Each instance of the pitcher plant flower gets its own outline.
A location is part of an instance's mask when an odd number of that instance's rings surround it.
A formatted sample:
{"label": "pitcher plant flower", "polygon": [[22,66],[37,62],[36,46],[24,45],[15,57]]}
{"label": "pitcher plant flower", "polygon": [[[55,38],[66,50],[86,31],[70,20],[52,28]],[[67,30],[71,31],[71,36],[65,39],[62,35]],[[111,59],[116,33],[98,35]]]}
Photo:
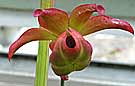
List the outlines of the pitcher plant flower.
{"label": "pitcher plant flower", "polygon": [[[38,28],[31,28],[26,31],[10,46],[9,51],[8,57],[9,59],[10,60],[17,49],[18,49],[23,45],[29,42],[39,40],[50,40],[50,42],[49,46],[52,51],[50,58],[51,66],[56,75],[60,76],[62,79],[66,80],[69,73],[73,72],[74,71],[78,71],[83,69],[87,66],[88,66],[91,61],[92,51],[93,50],[91,45],[88,41],[83,38],[83,36],[102,30],[107,29],[119,29],[127,31],[133,34],[134,34],[133,28],[131,26],[128,22],[105,15],[105,10],[103,6],[102,5],[92,4],[85,4],[78,6],[69,14],[62,10],[56,8],[40,9],[36,9],[33,14],[36,17],[38,17],[38,21],[40,26],[42,27]],[[93,14],[94,12],[98,13],[94,16]]]}

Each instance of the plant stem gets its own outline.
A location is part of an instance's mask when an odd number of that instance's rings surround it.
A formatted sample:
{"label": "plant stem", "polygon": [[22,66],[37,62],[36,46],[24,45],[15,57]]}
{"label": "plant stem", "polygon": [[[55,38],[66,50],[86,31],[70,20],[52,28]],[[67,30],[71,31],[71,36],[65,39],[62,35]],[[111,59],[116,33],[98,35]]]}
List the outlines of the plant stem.
{"label": "plant stem", "polygon": [[64,80],[61,79],[61,86],[64,86]]}
{"label": "plant stem", "polygon": [[39,43],[39,47],[37,59],[36,69],[36,73],[35,86],[47,86],[48,71],[48,62],[49,64],[48,58],[49,60],[48,55],[48,41],[40,41]]}
{"label": "plant stem", "polygon": [[44,9],[53,7],[54,3],[54,0],[41,0],[40,7],[41,5],[41,9]]}
{"label": "plant stem", "polygon": [[[49,61],[49,57],[47,56],[49,56],[48,52],[49,54],[48,48],[49,50],[48,46],[49,42],[47,41],[39,41],[39,46],[37,59],[36,68],[36,73],[35,86],[47,86],[48,74],[48,69]],[[41,0],[41,9],[49,8],[53,6],[53,0]]]}

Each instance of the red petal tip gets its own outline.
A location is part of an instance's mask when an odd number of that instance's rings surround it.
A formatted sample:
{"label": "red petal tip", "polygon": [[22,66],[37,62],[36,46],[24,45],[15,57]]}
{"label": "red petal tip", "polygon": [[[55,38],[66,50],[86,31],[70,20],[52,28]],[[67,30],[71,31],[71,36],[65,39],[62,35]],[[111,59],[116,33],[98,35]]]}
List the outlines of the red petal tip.
{"label": "red petal tip", "polygon": [[102,5],[98,5],[97,4],[96,9],[99,14],[100,15],[104,15],[105,13],[105,9]]}
{"label": "red petal tip", "polygon": [[116,18],[112,19],[112,22],[119,26],[127,31],[128,31],[134,35],[134,30],[131,25],[127,22],[119,19],[114,19]]}
{"label": "red petal tip", "polygon": [[131,25],[130,27],[128,27],[129,32],[133,34],[134,36],[134,31]]}
{"label": "red petal tip", "polygon": [[37,17],[41,15],[42,13],[42,9],[36,9],[33,14],[34,17]]}
{"label": "red petal tip", "polygon": [[8,57],[9,63],[13,55],[9,49]]}

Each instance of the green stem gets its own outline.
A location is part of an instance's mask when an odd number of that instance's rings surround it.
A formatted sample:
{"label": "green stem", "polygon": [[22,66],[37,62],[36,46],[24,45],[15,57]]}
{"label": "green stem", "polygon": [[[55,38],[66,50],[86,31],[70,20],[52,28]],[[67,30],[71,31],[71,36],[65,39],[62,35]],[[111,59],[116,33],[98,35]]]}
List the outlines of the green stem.
{"label": "green stem", "polygon": [[64,80],[61,79],[61,86],[64,86]]}
{"label": "green stem", "polygon": [[[47,41],[39,41],[39,46],[37,59],[36,68],[36,75],[35,82],[35,86],[47,86],[48,74],[48,68],[49,62],[49,58],[48,55],[49,57],[48,53],[49,51],[48,50],[48,46],[49,42]],[[53,0],[41,0],[41,9],[49,8],[53,6]]]}
{"label": "green stem", "polygon": [[54,3],[54,0],[41,0],[41,4],[40,2],[41,5],[40,5],[42,9],[50,8],[53,7]]}
{"label": "green stem", "polygon": [[39,43],[39,47],[37,59],[36,69],[36,73],[35,86],[47,86],[48,71],[48,61],[49,63],[48,58],[49,60],[48,55],[48,41],[40,41]]}

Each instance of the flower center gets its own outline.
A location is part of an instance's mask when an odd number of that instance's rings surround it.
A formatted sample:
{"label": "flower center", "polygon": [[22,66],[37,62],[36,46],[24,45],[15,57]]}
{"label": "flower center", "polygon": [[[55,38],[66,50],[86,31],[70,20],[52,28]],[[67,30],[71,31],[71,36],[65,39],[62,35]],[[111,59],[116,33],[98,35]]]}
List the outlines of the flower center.
{"label": "flower center", "polygon": [[74,38],[71,36],[67,36],[66,41],[66,45],[70,48],[74,48],[76,44]]}

